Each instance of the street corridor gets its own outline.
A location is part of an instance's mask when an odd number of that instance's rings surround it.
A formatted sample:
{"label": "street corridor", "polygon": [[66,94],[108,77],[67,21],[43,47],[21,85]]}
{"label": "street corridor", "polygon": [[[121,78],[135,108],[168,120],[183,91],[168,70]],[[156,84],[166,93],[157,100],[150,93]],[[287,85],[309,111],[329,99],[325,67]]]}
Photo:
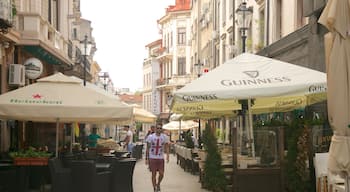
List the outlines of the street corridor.
{"label": "street corridor", "polygon": [[[161,192],[208,192],[208,190],[202,189],[200,184],[198,175],[193,175],[189,172],[185,172],[180,166],[176,164],[176,157],[171,153],[169,163],[165,163],[165,175],[163,180],[161,184]],[[153,192],[153,189],[151,181],[151,173],[148,169],[148,165],[145,164],[145,160],[143,159],[137,161],[134,171],[133,182],[134,192]]]}

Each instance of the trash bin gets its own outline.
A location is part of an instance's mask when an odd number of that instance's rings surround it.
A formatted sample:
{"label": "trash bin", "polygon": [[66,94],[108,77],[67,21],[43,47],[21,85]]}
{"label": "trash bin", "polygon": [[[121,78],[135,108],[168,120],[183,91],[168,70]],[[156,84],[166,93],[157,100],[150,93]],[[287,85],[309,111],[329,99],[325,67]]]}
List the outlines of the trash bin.
{"label": "trash bin", "polygon": [[137,160],[142,159],[142,154],[143,144],[136,144],[133,149],[132,156],[134,158]]}
{"label": "trash bin", "polygon": [[112,173],[110,182],[111,186],[110,185],[111,192],[133,192],[133,176],[134,168],[136,163],[136,159],[134,158],[124,158],[122,159],[117,159],[113,162],[112,169]]}

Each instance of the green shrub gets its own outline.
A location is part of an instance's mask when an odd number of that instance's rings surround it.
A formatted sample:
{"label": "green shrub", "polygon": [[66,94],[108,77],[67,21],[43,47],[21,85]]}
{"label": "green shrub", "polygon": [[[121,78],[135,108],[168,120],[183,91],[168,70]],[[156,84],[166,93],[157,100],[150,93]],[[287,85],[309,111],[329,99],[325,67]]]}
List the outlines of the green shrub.
{"label": "green shrub", "polygon": [[217,146],[217,141],[214,135],[211,130],[210,126],[206,123],[206,127],[203,133],[203,142],[204,148],[207,154],[204,167],[204,174],[203,179],[204,187],[215,192],[225,192],[226,190],[226,186],[227,184],[224,172],[221,166],[221,161],[222,159]]}
{"label": "green shrub", "polygon": [[194,143],[192,137],[192,132],[193,131],[189,130],[184,133],[184,137],[185,143],[187,148],[189,148],[193,149],[194,147]]}
{"label": "green shrub", "polygon": [[12,158],[19,157],[51,157],[52,155],[53,154],[45,151],[39,151],[32,147],[29,147],[29,149],[20,151],[12,152],[9,153],[9,154]]}

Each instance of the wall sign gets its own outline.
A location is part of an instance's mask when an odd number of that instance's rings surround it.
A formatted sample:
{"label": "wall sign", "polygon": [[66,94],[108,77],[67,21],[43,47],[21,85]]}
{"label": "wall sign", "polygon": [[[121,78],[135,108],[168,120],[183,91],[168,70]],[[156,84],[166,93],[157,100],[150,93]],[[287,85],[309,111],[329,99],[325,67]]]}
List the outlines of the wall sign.
{"label": "wall sign", "polygon": [[37,79],[42,73],[43,69],[43,65],[41,61],[39,59],[35,58],[29,58],[24,62],[25,70],[25,74],[27,78],[32,79]]}

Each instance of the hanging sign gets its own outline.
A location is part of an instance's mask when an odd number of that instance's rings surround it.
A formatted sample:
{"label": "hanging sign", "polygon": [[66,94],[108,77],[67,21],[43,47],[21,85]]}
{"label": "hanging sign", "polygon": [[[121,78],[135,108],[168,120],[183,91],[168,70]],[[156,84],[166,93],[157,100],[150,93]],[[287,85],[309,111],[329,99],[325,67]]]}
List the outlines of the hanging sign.
{"label": "hanging sign", "polygon": [[24,62],[25,70],[25,74],[27,78],[32,79],[37,79],[42,74],[43,70],[43,65],[41,61],[39,59],[35,58],[29,58]]}

